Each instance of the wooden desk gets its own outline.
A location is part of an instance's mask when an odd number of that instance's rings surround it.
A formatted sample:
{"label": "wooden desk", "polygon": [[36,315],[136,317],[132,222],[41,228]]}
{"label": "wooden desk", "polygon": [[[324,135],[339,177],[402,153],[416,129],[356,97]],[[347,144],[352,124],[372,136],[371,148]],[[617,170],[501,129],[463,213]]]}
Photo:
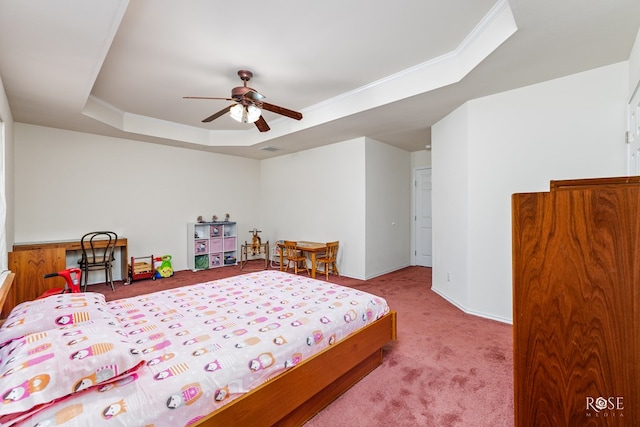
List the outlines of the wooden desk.
{"label": "wooden desk", "polygon": [[[297,241],[296,249],[302,252],[307,252],[311,254],[311,260],[312,264],[311,273],[311,277],[314,278],[316,277],[316,267],[317,269],[316,257],[317,253],[326,251],[326,243],[311,242],[305,241]],[[283,253],[284,243],[277,243],[281,250],[280,253],[280,271],[283,271],[284,263],[284,258]]]}
{"label": "wooden desk", "polygon": [[[56,249],[61,248],[65,250],[65,254],[71,251],[82,251],[81,241],[79,240],[71,240],[49,241],[22,243],[15,243],[13,246],[13,252],[30,250],[51,249]],[[126,281],[127,279],[128,263],[128,243],[127,238],[122,237],[118,237],[115,248],[120,250],[121,274],[121,280]],[[94,240],[94,247],[104,247],[107,241]]]}

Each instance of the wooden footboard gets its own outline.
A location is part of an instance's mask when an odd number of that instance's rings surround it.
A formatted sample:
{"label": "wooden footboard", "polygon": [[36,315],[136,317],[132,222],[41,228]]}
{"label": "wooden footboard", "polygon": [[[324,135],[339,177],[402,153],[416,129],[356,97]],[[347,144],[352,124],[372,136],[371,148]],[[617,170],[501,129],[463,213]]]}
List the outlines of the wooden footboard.
{"label": "wooden footboard", "polygon": [[320,353],[280,375],[267,383],[224,406],[198,422],[195,426],[199,427],[230,426],[299,426],[311,418],[370,372],[382,363],[382,347],[390,341],[396,339],[396,312],[392,311],[387,315]]}

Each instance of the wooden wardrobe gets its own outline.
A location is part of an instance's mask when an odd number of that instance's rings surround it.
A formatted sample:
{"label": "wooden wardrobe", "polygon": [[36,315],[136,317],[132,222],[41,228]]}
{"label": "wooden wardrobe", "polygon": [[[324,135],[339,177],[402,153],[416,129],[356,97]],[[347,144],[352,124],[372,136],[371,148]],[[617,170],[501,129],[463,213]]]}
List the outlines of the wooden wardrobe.
{"label": "wooden wardrobe", "polygon": [[515,423],[516,427],[605,426],[640,426],[640,177],[625,177],[580,180],[552,181],[549,192],[516,194],[512,196],[514,367],[514,387]]}

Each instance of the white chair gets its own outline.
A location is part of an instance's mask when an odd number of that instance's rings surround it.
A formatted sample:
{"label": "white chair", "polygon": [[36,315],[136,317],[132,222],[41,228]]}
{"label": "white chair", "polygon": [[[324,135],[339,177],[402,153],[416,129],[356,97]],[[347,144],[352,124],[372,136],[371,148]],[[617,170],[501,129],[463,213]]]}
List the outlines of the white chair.
{"label": "white chair", "polygon": [[279,268],[280,266],[280,255],[281,251],[284,251],[284,248],[280,248],[279,244],[284,244],[284,240],[278,240],[275,245],[271,248],[270,259],[270,266],[273,268]]}

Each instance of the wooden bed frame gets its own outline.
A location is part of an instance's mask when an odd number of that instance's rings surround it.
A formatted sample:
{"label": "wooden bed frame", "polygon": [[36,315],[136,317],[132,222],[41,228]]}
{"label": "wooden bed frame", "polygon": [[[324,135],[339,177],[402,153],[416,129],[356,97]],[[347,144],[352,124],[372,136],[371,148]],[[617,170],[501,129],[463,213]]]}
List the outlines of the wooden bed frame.
{"label": "wooden bed frame", "polygon": [[[266,426],[301,426],[382,363],[382,348],[391,341],[396,339],[397,327],[397,313],[393,311],[335,344],[248,393],[232,401],[195,423],[194,427],[250,426],[255,427]],[[0,305],[6,313],[21,302],[6,302],[13,307],[4,307],[6,294],[14,281],[12,275],[0,287]]]}

